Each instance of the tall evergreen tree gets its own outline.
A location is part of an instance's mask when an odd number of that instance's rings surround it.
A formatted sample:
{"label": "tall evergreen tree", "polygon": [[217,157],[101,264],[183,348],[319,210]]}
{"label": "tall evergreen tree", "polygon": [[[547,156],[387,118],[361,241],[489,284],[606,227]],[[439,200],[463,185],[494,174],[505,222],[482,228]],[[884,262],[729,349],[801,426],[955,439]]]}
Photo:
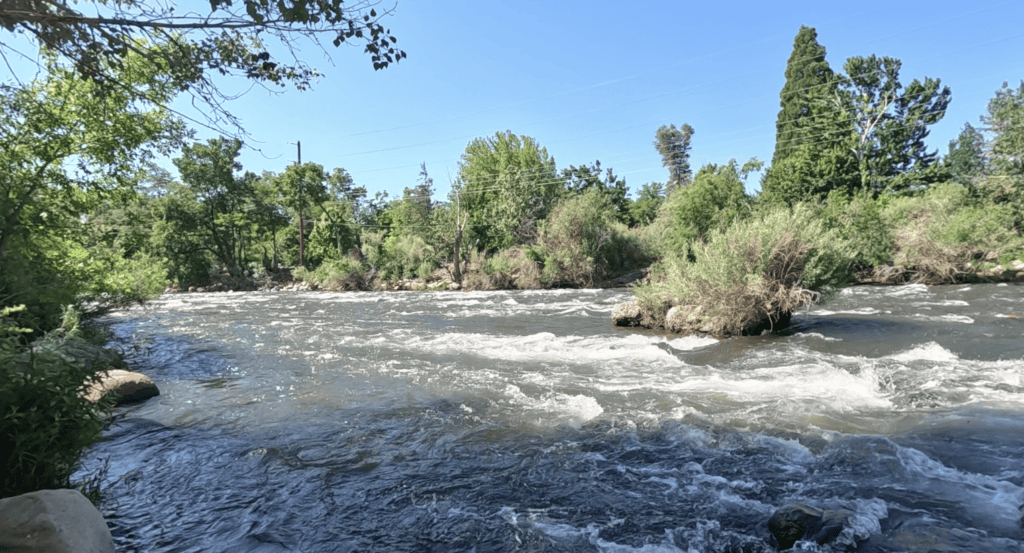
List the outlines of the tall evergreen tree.
{"label": "tall evergreen tree", "polygon": [[957,139],[950,141],[948,152],[943,161],[956,183],[963,185],[973,185],[984,173],[986,169],[986,162],[984,152],[985,142],[983,134],[967,122]]}
{"label": "tall evergreen tree", "polygon": [[846,144],[853,127],[844,111],[836,108],[834,101],[838,79],[826,60],[826,49],[818,43],[815,28],[802,26],[795,38],[793,50],[787,64],[786,81],[780,95],[780,111],[777,118],[777,138],[771,166],[761,180],[761,201],[791,205],[803,201],[823,201],[830,191],[837,188],[852,190],[859,182],[856,161]]}
{"label": "tall evergreen tree", "polygon": [[785,71],[786,81],[780,95],[780,111],[777,118],[776,146],[771,165],[776,165],[784,158],[798,150],[802,144],[825,142],[827,138],[831,117],[825,117],[832,109],[826,100],[831,97],[834,89],[834,74],[825,58],[827,50],[818,43],[816,29],[802,25],[794,41],[794,46]]}
{"label": "tall evergreen tree", "polygon": [[666,188],[666,195],[674,190],[689,184],[692,178],[692,171],[689,164],[690,142],[694,129],[688,124],[684,124],[678,129],[673,124],[668,126],[663,125],[656,132],[655,147],[662,156],[663,164],[669,171],[669,177]]}

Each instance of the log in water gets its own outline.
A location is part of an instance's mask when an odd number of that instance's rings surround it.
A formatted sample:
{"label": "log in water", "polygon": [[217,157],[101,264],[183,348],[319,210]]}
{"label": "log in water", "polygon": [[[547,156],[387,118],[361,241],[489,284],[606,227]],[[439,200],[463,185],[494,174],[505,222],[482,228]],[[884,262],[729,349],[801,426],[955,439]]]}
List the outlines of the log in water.
{"label": "log in water", "polygon": [[631,296],[620,290],[405,293],[236,293],[168,296],[107,320],[130,363],[157,382],[162,394],[143,405],[121,408],[119,420],[87,454],[79,478],[100,477],[104,511],[121,552],[222,551],[770,551],[767,520],[778,508],[792,503],[853,513],[837,541],[810,550],[1024,552],[1020,507],[1024,499],[1024,319],[1024,287],[1006,284],[938,287],[848,288],[826,305],[795,315],[793,326],[781,335],[715,340],[613,328],[611,306]]}

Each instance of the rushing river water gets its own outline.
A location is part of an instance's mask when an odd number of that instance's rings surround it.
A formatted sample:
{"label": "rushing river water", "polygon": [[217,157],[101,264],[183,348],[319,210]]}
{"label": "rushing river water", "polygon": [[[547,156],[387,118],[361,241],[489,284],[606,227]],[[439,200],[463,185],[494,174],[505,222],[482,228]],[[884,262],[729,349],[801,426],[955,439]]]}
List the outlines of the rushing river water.
{"label": "rushing river water", "polygon": [[167,296],[107,320],[128,360],[157,383],[162,394],[142,405],[120,408],[118,420],[86,455],[80,477],[100,477],[104,511],[120,552],[606,551],[611,552],[770,551],[766,521],[776,509],[791,502],[853,511],[850,525],[833,545],[805,547],[825,551],[909,551],[1024,552],[1020,510],[1024,498],[1024,318],[1024,286],[1004,285],[849,288],[826,304],[795,316],[792,327],[780,335],[715,340],[613,328],[609,317],[614,303],[631,298],[627,290],[599,290],[421,293],[237,293]]}

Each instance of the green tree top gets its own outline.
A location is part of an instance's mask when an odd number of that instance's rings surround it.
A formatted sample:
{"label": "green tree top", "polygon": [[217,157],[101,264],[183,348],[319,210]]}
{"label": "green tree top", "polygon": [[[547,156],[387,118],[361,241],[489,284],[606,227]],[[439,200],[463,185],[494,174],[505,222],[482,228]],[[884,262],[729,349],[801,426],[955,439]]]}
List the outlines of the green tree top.
{"label": "green tree top", "polygon": [[495,250],[507,247],[517,242],[528,241],[536,237],[536,221],[544,218],[560,195],[563,181],[557,175],[555,161],[534,138],[506,131],[497,133],[492,137],[474,139],[468,144],[459,164],[459,191],[463,208],[470,214],[469,228],[473,234],[480,237],[483,248]]}
{"label": "green tree top", "polygon": [[796,150],[801,144],[824,142],[828,127],[820,117],[832,108],[822,100],[830,97],[834,88],[834,74],[825,58],[827,49],[818,43],[816,29],[802,25],[794,40],[794,46],[785,71],[786,81],[780,93],[780,111],[777,117],[776,145],[772,160],[773,166]]}
{"label": "green tree top", "polygon": [[835,109],[847,114],[854,128],[847,141],[847,146],[856,158],[860,169],[862,187],[872,190],[876,195],[888,189],[894,177],[914,171],[924,171],[938,159],[937,151],[928,151],[924,141],[929,133],[928,127],[941,120],[952,98],[950,87],[942,87],[940,79],[913,80],[905,89],[899,79],[901,63],[897,58],[871,56],[865,57],[850,57],[844,65],[845,75],[840,77],[834,100]]}

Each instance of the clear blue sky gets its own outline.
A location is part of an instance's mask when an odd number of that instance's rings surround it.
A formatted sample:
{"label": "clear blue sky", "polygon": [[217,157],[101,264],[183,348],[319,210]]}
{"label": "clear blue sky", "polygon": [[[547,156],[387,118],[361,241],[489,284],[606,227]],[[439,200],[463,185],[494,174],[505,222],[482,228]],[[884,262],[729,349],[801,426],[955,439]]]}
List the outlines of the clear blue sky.
{"label": "clear blue sky", "polygon": [[[1019,0],[810,2],[592,2],[443,0],[423,2],[403,0],[385,22],[409,58],[376,73],[360,46],[329,48],[333,64],[315,47],[304,48],[300,55],[325,73],[312,91],[271,95],[258,87],[228,105],[253,137],[241,160],[247,171],[280,171],[296,157],[295,141],[302,141],[302,159],[349,170],[358,185],[396,195],[416,182],[421,161],[426,163],[439,200],[447,195],[449,178],[457,173],[459,159],[470,139],[506,130],[534,137],[554,157],[559,168],[599,161],[625,178],[634,193],[645,182],[666,180],[667,174],[652,144],[656,128],[664,124],[693,125],[691,166],[772,156],[780,92],[794,37],[801,25],[814,26],[832,68],[839,71],[848,56],[878,54],[902,59],[901,82],[935,76],[952,89],[953,101],[943,121],[933,127],[928,144],[942,153],[967,121],[976,125],[990,98],[1005,80],[1016,86],[1024,77],[1024,3]],[[247,84],[236,80],[230,88],[244,91]],[[758,189],[756,176],[748,184],[748,190]],[[216,135],[201,129],[203,139]]]}

